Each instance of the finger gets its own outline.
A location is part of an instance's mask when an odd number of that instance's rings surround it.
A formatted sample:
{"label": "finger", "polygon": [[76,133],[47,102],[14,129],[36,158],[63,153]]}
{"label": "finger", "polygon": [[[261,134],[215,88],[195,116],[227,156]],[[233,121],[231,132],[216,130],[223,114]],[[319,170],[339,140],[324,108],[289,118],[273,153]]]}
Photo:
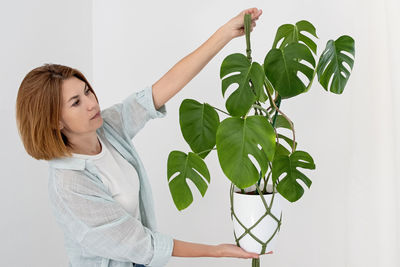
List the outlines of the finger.
{"label": "finger", "polygon": [[254,7],[252,8],[250,8],[243,11],[245,14],[252,13],[258,11],[258,9]]}
{"label": "finger", "polygon": [[257,20],[261,15],[262,14],[262,10],[260,9],[255,8],[253,9],[249,12],[251,15],[252,20]]}
{"label": "finger", "polygon": [[255,21],[253,20],[258,20],[262,13],[262,10],[260,9],[256,11],[256,12],[252,14],[252,20]]}
{"label": "finger", "polygon": [[257,254],[252,254],[251,257],[252,258],[258,259],[259,257],[259,255]]}
{"label": "finger", "polygon": [[269,254],[273,254],[273,251],[271,251],[267,253],[262,254],[264,255]]}
{"label": "finger", "polygon": [[248,252],[244,250],[243,250],[248,258],[259,258],[259,254],[257,253],[252,252]]}
{"label": "finger", "polygon": [[254,258],[258,259],[259,258],[259,254],[253,253],[246,253],[246,255],[243,255],[242,258],[248,258],[246,259],[250,258]]}
{"label": "finger", "polygon": [[252,22],[257,21],[259,18],[261,14],[257,16],[252,19]]}
{"label": "finger", "polygon": [[246,10],[242,13],[245,14],[251,14],[251,19],[258,19],[258,17],[262,14],[262,10],[260,9],[255,8],[251,8]]}

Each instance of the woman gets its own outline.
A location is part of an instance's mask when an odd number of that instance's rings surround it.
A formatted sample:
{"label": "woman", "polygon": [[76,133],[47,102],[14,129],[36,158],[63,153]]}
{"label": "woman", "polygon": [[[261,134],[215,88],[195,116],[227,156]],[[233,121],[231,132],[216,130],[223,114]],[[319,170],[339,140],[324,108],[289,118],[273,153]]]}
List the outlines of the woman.
{"label": "woman", "polygon": [[165,103],[188,83],[231,39],[244,35],[243,22],[245,13],[252,14],[252,30],[262,11],[254,8],[243,11],[217,30],[203,45],[180,61],[158,81],[150,87],[129,96],[122,102],[100,112],[100,108],[95,93],[84,75],[76,69],[56,64],[46,64],[29,72],[22,82],[17,96],[16,113],[18,128],[27,153],[35,158],[49,160],[49,195],[54,214],[65,234],[65,243],[71,266],[165,266],[171,256],[184,257],[223,257],[258,258],[257,254],[249,253],[234,245],[222,244],[215,246],[180,241],[157,231],[153,206],[151,189],[142,163],[131,141],[134,136],[149,119],[164,117],[166,113]]}

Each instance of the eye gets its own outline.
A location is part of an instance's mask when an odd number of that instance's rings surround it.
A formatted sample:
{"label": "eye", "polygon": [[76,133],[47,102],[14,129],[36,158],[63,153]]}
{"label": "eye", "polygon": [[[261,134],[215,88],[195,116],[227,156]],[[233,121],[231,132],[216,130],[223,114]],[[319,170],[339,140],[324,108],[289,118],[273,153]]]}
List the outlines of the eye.
{"label": "eye", "polygon": [[80,103],[79,99],[75,101],[72,105],[72,106],[76,106],[79,105],[79,101]]}
{"label": "eye", "polygon": [[87,95],[90,93],[90,89],[88,88],[85,92],[86,96]]}

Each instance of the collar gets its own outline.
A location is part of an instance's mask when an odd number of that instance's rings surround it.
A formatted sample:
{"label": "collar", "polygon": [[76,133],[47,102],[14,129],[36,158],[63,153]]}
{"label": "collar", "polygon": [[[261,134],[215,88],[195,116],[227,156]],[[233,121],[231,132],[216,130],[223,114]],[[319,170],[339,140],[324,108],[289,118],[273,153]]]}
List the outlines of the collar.
{"label": "collar", "polygon": [[[90,160],[72,157],[60,157],[62,158],[58,158],[52,159],[48,161],[51,168],[52,167],[58,169],[80,170],[85,170],[91,162]],[[101,126],[97,131],[98,134],[103,134],[104,132]]]}
{"label": "collar", "polygon": [[51,167],[58,169],[81,170],[84,170],[86,165],[86,161],[88,160],[78,158],[68,157],[61,157],[63,158],[59,158],[53,159],[48,161]]}

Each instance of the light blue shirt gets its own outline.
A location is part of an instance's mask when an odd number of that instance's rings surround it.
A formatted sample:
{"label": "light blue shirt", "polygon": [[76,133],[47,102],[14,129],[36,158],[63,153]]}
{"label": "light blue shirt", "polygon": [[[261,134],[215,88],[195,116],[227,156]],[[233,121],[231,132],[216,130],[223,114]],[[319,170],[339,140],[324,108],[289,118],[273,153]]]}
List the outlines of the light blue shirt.
{"label": "light blue shirt", "polygon": [[165,266],[172,254],[173,240],[170,236],[157,231],[152,193],[145,169],[135,149],[131,140],[136,134],[151,119],[164,117],[166,113],[165,104],[156,111],[152,95],[152,89],[149,85],[144,90],[131,94],[122,103],[116,104],[102,111],[103,124],[97,131],[98,135],[106,138],[121,155],[136,168],[140,180],[139,205],[141,220],[135,219],[114,200],[106,187],[101,181],[99,171],[90,159],[84,159],[68,157],[49,160],[49,181],[48,186],[50,202],[57,221],[64,231],[65,245],[69,259],[69,266],[84,267],[107,267],[131,267],[133,263],[156,267]]}

